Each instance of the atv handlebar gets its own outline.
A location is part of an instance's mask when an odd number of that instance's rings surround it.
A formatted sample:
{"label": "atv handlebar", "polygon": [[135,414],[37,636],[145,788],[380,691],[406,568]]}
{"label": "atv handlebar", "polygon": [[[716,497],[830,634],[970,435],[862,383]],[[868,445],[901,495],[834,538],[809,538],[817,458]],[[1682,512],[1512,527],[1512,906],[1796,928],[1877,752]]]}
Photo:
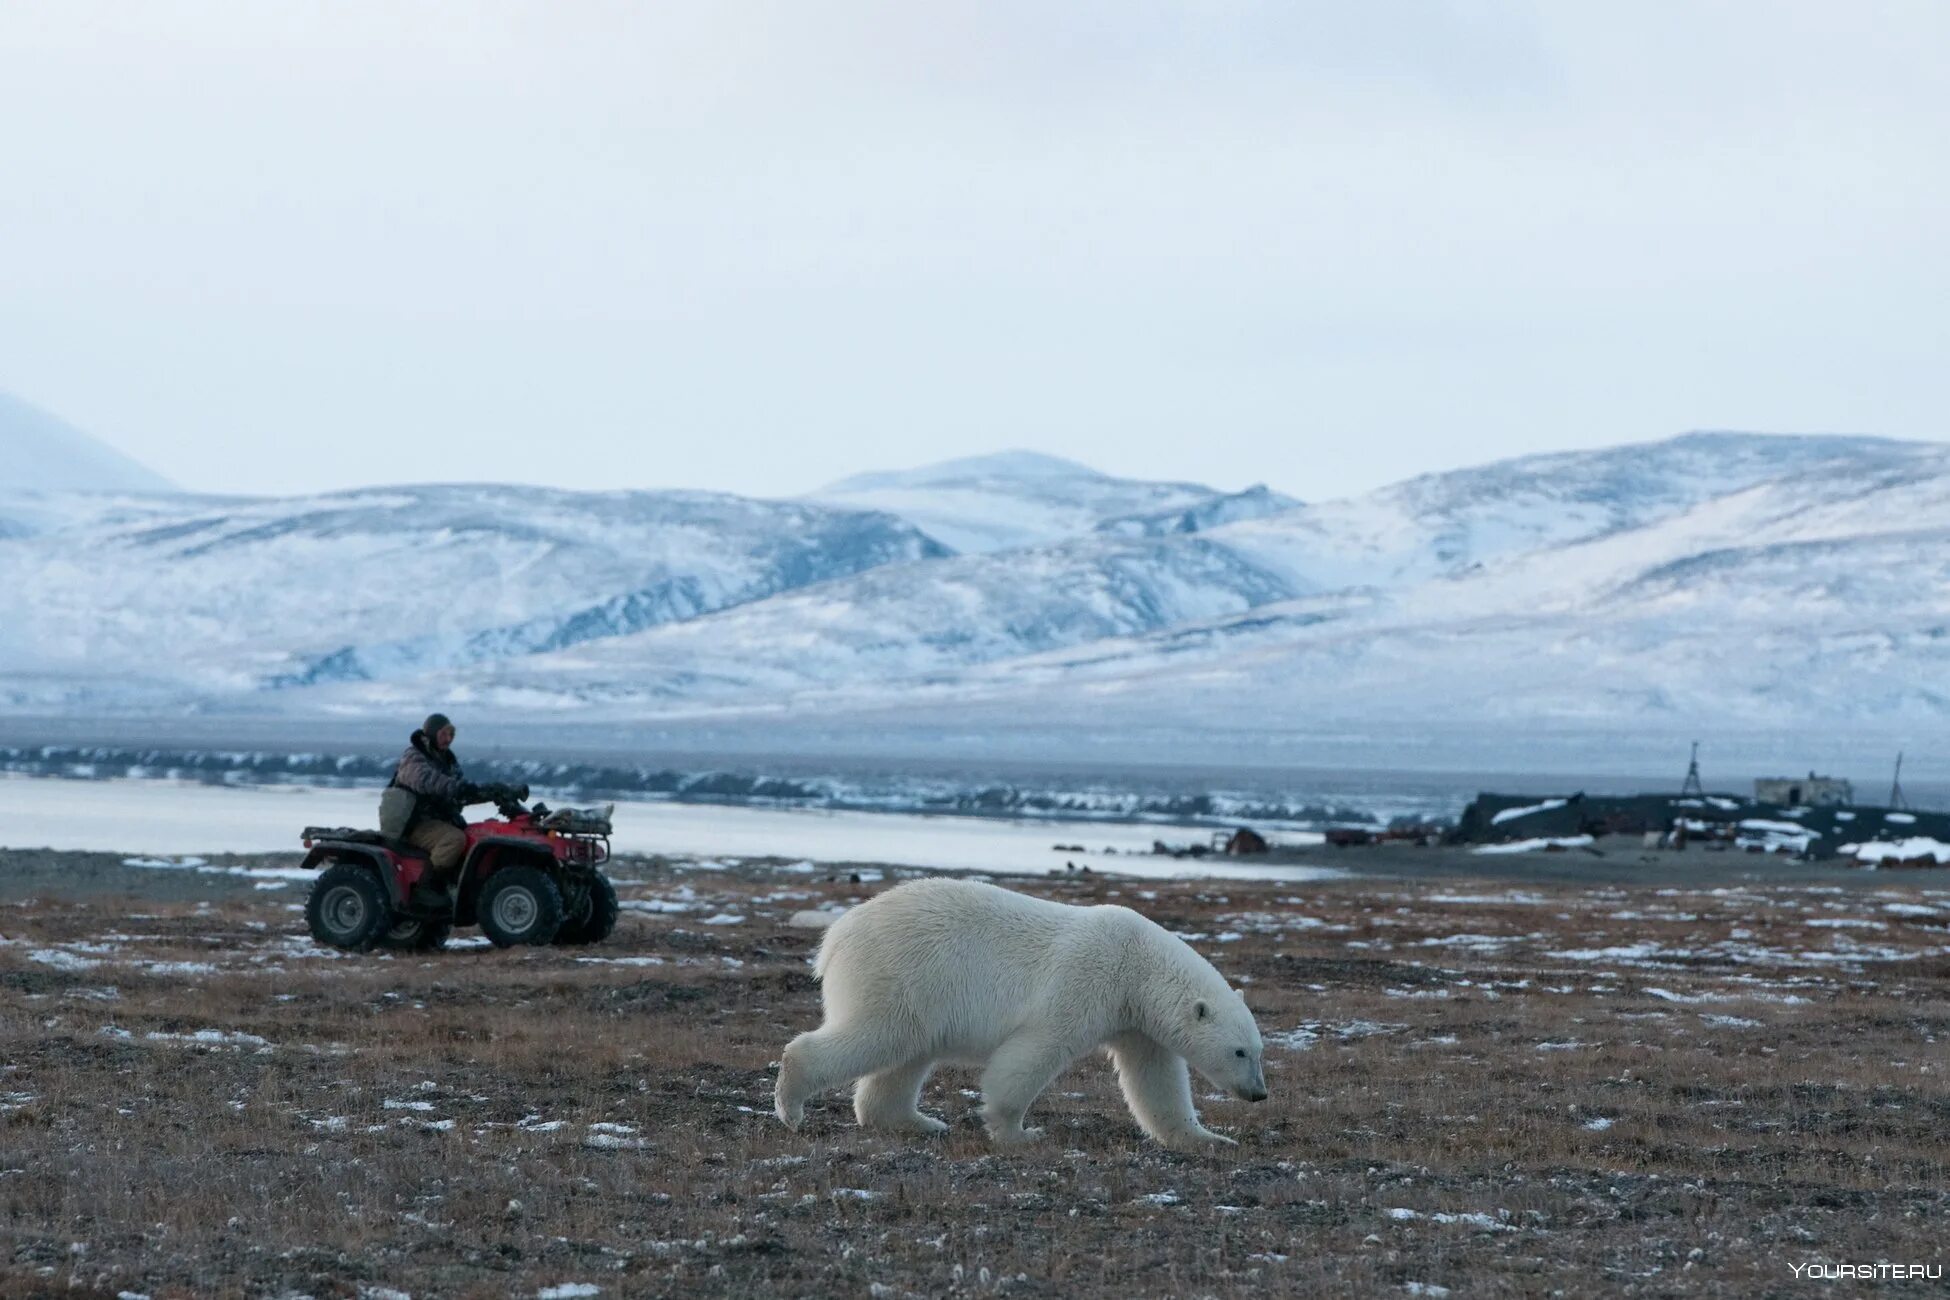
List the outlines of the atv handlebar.
{"label": "atv handlebar", "polygon": [[479,787],[483,799],[495,804],[498,812],[505,817],[511,817],[523,812],[522,802],[528,798],[530,788],[525,784],[488,783]]}

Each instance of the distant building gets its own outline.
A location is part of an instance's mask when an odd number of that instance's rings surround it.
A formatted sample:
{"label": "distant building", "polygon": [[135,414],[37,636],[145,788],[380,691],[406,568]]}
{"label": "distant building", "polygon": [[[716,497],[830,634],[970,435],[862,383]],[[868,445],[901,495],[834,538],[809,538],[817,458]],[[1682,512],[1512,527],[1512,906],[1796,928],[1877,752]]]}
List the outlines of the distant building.
{"label": "distant building", "polygon": [[1788,806],[1852,806],[1854,802],[1852,784],[1848,780],[1817,775],[1811,771],[1805,778],[1763,778],[1755,780],[1755,797],[1758,802]]}

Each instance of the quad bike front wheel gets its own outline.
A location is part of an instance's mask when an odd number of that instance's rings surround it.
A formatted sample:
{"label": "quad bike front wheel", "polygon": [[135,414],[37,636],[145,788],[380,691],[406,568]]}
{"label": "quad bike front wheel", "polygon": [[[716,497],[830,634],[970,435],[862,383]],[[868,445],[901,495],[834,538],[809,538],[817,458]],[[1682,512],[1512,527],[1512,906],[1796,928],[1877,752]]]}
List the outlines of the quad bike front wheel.
{"label": "quad bike front wheel", "polygon": [[305,908],[311,935],[320,943],[350,951],[366,951],[382,938],[394,921],[386,890],[376,874],[368,868],[341,862],[325,870],[316,881]]}
{"label": "quad bike front wheel", "polygon": [[528,866],[508,866],[495,871],[483,886],[476,909],[481,928],[496,947],[549,944],[556,936],[564,920],[564,902],[555,881],[544,871]]}
{"label": "quad bike front wheel", "polygon": [[614,885],[599,872],[593,876],[581,913],[566,919],[553,940],[557,945],[585,945],[601,942],[609,936],[616,925],[620,909]]}

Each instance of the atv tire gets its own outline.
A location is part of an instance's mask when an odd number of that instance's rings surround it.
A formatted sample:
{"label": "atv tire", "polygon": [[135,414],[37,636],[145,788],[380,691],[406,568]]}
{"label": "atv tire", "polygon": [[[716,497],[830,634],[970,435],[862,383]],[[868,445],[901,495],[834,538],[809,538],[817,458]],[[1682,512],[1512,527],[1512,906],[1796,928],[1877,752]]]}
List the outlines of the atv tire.
{"label": "atv tire", "polygon": [[556,934],[554,941],[557,945],[582,945],[598,943],[606,939],[613,932],[620,910],[614,885],[599,871],[594,876],[588,892],[587,906],[581,916],[566,920]]}
{"label": "atv tire", "polygon": [[399,918],[393,926],[380,936],[378,946],[393,950],[413,952],[429,952],[441,949],[451,934],[452,922],[445,918],[435,919],[409,916]]}
{"label": "atv tire", "polygon": [[547,945],[555,938],[564,920],[564,905],[558,886],[548,874],[531,866],[510,866],[494,871],[481,891],[476,911],[481,929],[495,946]]}
{"label": "atv tire", "polygon": [[365,951],[373,947],[392,926],[394,919],[386,889],[372,869],[342,862],[325,869],[316,882],[306,905],[306,916],[311,935],[319,943],[349,951]]}

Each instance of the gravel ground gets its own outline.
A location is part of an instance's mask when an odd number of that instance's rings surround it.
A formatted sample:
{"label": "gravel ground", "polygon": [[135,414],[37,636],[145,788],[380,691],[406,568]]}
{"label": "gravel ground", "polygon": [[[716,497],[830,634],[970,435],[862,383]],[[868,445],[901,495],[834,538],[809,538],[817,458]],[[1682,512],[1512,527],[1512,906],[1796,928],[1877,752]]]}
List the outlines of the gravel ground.
{"label": "gravel ground", "polygon": [[[1032,1113],[1049,1140],[998,1153],[980,1132],[971,1071],[942,1071],[923,1100],[952,1130],[932,1141],[861,1134],[838,1093],[813,1104],[805,1131],[789,1133],[769,1113],[777,1050],[820,1015],[807,960],[817,937],[794,913],[857,904],[900,874],[850,867],[622,861],[615,871],[627,911],[612,941],[593,949],[491,950],[469,931],[440,954],[343,956],[310,943],[297,912],[305,887],[284,855],[148,868],[87,854],[0,854],[0,1296],[740,1296],[1787,1295],[1809,1287],[1792,1266],[1881,1261],[1942,1269],[1950,1204],[1950,876],[1802,868],[1722,854],[1679,883],[1611,860],[1446,861],[1436,850],[1349,850],[1373,875],[1316,883],[1124,881],[1063,876],[1013,883],[1064,901],[1126,903],[1179,931],[1244,987],[1268,1040],[1269,1103],[1201,1099],[1205,1120],[1241,1142],[1223,1155],[1173,1156],[1141,1138],[1099,1059],[1061,1077]],[[1575,886],[1523,872],[1613,873]]]}

